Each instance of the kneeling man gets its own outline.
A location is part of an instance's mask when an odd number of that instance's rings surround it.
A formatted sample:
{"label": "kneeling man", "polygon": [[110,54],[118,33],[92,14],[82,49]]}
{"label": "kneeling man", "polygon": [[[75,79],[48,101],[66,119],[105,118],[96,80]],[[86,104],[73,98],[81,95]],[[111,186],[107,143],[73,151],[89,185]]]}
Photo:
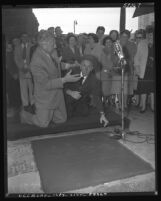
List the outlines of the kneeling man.
{"label": "kneeling man", "polygon": [[21,111],[21,123],[25,123],[32,124],[36,125],[40,127],[47,127],[51,121],[55,123],[62,123],[66,121],[67,117],[66,111],[63,91],[63,87],[64,83],[69,82],[76,82],[81,78],[77,75],[70,75],[70,71],[65,77],[61,78],[60,68],[53,60],[51,56],[54,46],[55,42],[52,35],[47,31],[40,31],[38,38],[38,46],[33,55],[32,60],[30,66],[33,77],[34,83],[34,99],[36,110],[35,114],[32,114],[25,111]]}
{"label": "kneeling man", "polygon": [[103,105],[101,99],[102,94],[101,91],[101,85],[100,81],[96,78],[94,70],[94,57],[91,55],[87,55],[82,58],[82,59],[80,67],[82,76],[82,78],[78,81],[74,83],[69,83],[65,84],[64,90],[67,113],[68,118],[70,118],[73,116],[86,116],[89,114],[89,110],[91,98],[92,96],[96,102],[95,104],[98,111],[100,115],[100,123],[104,123],[104,128],[109,123],[107,119],[103,110]]}

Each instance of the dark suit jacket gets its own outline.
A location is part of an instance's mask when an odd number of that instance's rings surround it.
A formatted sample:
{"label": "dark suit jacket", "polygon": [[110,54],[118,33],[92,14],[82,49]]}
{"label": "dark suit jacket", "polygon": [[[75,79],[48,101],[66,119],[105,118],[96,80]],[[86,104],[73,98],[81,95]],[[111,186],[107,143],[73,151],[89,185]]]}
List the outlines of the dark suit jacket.
{"label": "dark suit jacket", "polygon": [[101,91],[101,82],[97,79],[94,71],[92,71],[88,76],[83,84],[82,83],[83,78],[78,81],[74,83],[67,83],[65,86],[65,92],[66,94],[67,89],[74,90],[72,91],[77,91],[81,92],[82,97],[80,98],[86,98],[86,97],[91,95],[93,96],[95,101],[96,101],[96,107],[99,112],[102,111],[103,111],[103,105],[101,99],[102,92]]}
{"label": "dark suit jacket", "polygon": [[15,63],[13,52],[6,52],[6,66],[8,70],[8,71],[11,75],[12,77],[13,75],[14,74],[18,74],[18,69]]}

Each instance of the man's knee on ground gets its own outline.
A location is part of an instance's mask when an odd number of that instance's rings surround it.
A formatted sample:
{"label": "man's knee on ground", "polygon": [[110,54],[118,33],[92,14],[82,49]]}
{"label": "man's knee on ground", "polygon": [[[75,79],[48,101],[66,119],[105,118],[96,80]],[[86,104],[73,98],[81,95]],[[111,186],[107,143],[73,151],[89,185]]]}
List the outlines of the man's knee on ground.
{"label": "man's knee on ground", "polygon": [[63,123],[67,121],[67,113],[65,112],[62,113],[58,112],[59,113],[55,113],[53,117],[53,122],[57,124],[58,123]]}
{"label": "man's knee on ground", "polygon": [[63,123],[67,121],[67,115],[63,115],[65,116],[62,116],[62,118],[59,118],[58,120],[54,120],[53,119],[54,123],[58,124],[56,123]]}
{"label": "man's knee on ground", "polygon": [[33,118],[33,121],[35,125],[43,128],[49,127],[48,126],[50,122],[49,120],[45,119],[43,119],[37,118],[36,114]]}

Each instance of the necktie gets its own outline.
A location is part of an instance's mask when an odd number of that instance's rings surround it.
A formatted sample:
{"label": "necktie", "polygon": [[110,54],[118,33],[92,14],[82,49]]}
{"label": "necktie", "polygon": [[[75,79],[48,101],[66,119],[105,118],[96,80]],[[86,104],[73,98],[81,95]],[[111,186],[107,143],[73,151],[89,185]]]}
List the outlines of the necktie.
{"label": "necktie", "polygon": [[52,56],[51,58],[56,67],[57,68],[58,68],[58,64]]}
{"label": "necktie", "polygon": [[86,77],[83,77],[82,81],[82,85],[83,85],[86,79]]}
{"label": "necktie", "polygon": [[24,45],[23,52],[23,60],[26,60],[26,45]]}

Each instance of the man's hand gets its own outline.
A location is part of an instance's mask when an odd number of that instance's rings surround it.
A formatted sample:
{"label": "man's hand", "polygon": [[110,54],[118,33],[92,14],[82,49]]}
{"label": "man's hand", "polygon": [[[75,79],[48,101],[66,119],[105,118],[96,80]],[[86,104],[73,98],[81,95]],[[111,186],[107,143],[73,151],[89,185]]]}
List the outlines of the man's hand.
{"label": "man's hand", "polygon": [[72,67],[74,66],[72,66],[73,64],[66,63],[65,65],[65,69],[67,69],[67,70],[71,68]]}
{"label": "man's hand", "polygon": [[75,99],[77,100],[81,98],[81,96],[80,92],[76,91],[72,91],[71,96]]}
{"label": "man's hand", "polygon": [[66,76],[62,78],[63,83],[70,82],[75,82],[79,80],[81,78],[79,74],[71,75],[72,70],[71,70],[65,75]]}
{"label": "man's hand", "polygon": [[109,123],[109,122],[106,118],[104,114],[101,114],[100,121],[101,124],[104,123],[104,127],[106,127]]}

